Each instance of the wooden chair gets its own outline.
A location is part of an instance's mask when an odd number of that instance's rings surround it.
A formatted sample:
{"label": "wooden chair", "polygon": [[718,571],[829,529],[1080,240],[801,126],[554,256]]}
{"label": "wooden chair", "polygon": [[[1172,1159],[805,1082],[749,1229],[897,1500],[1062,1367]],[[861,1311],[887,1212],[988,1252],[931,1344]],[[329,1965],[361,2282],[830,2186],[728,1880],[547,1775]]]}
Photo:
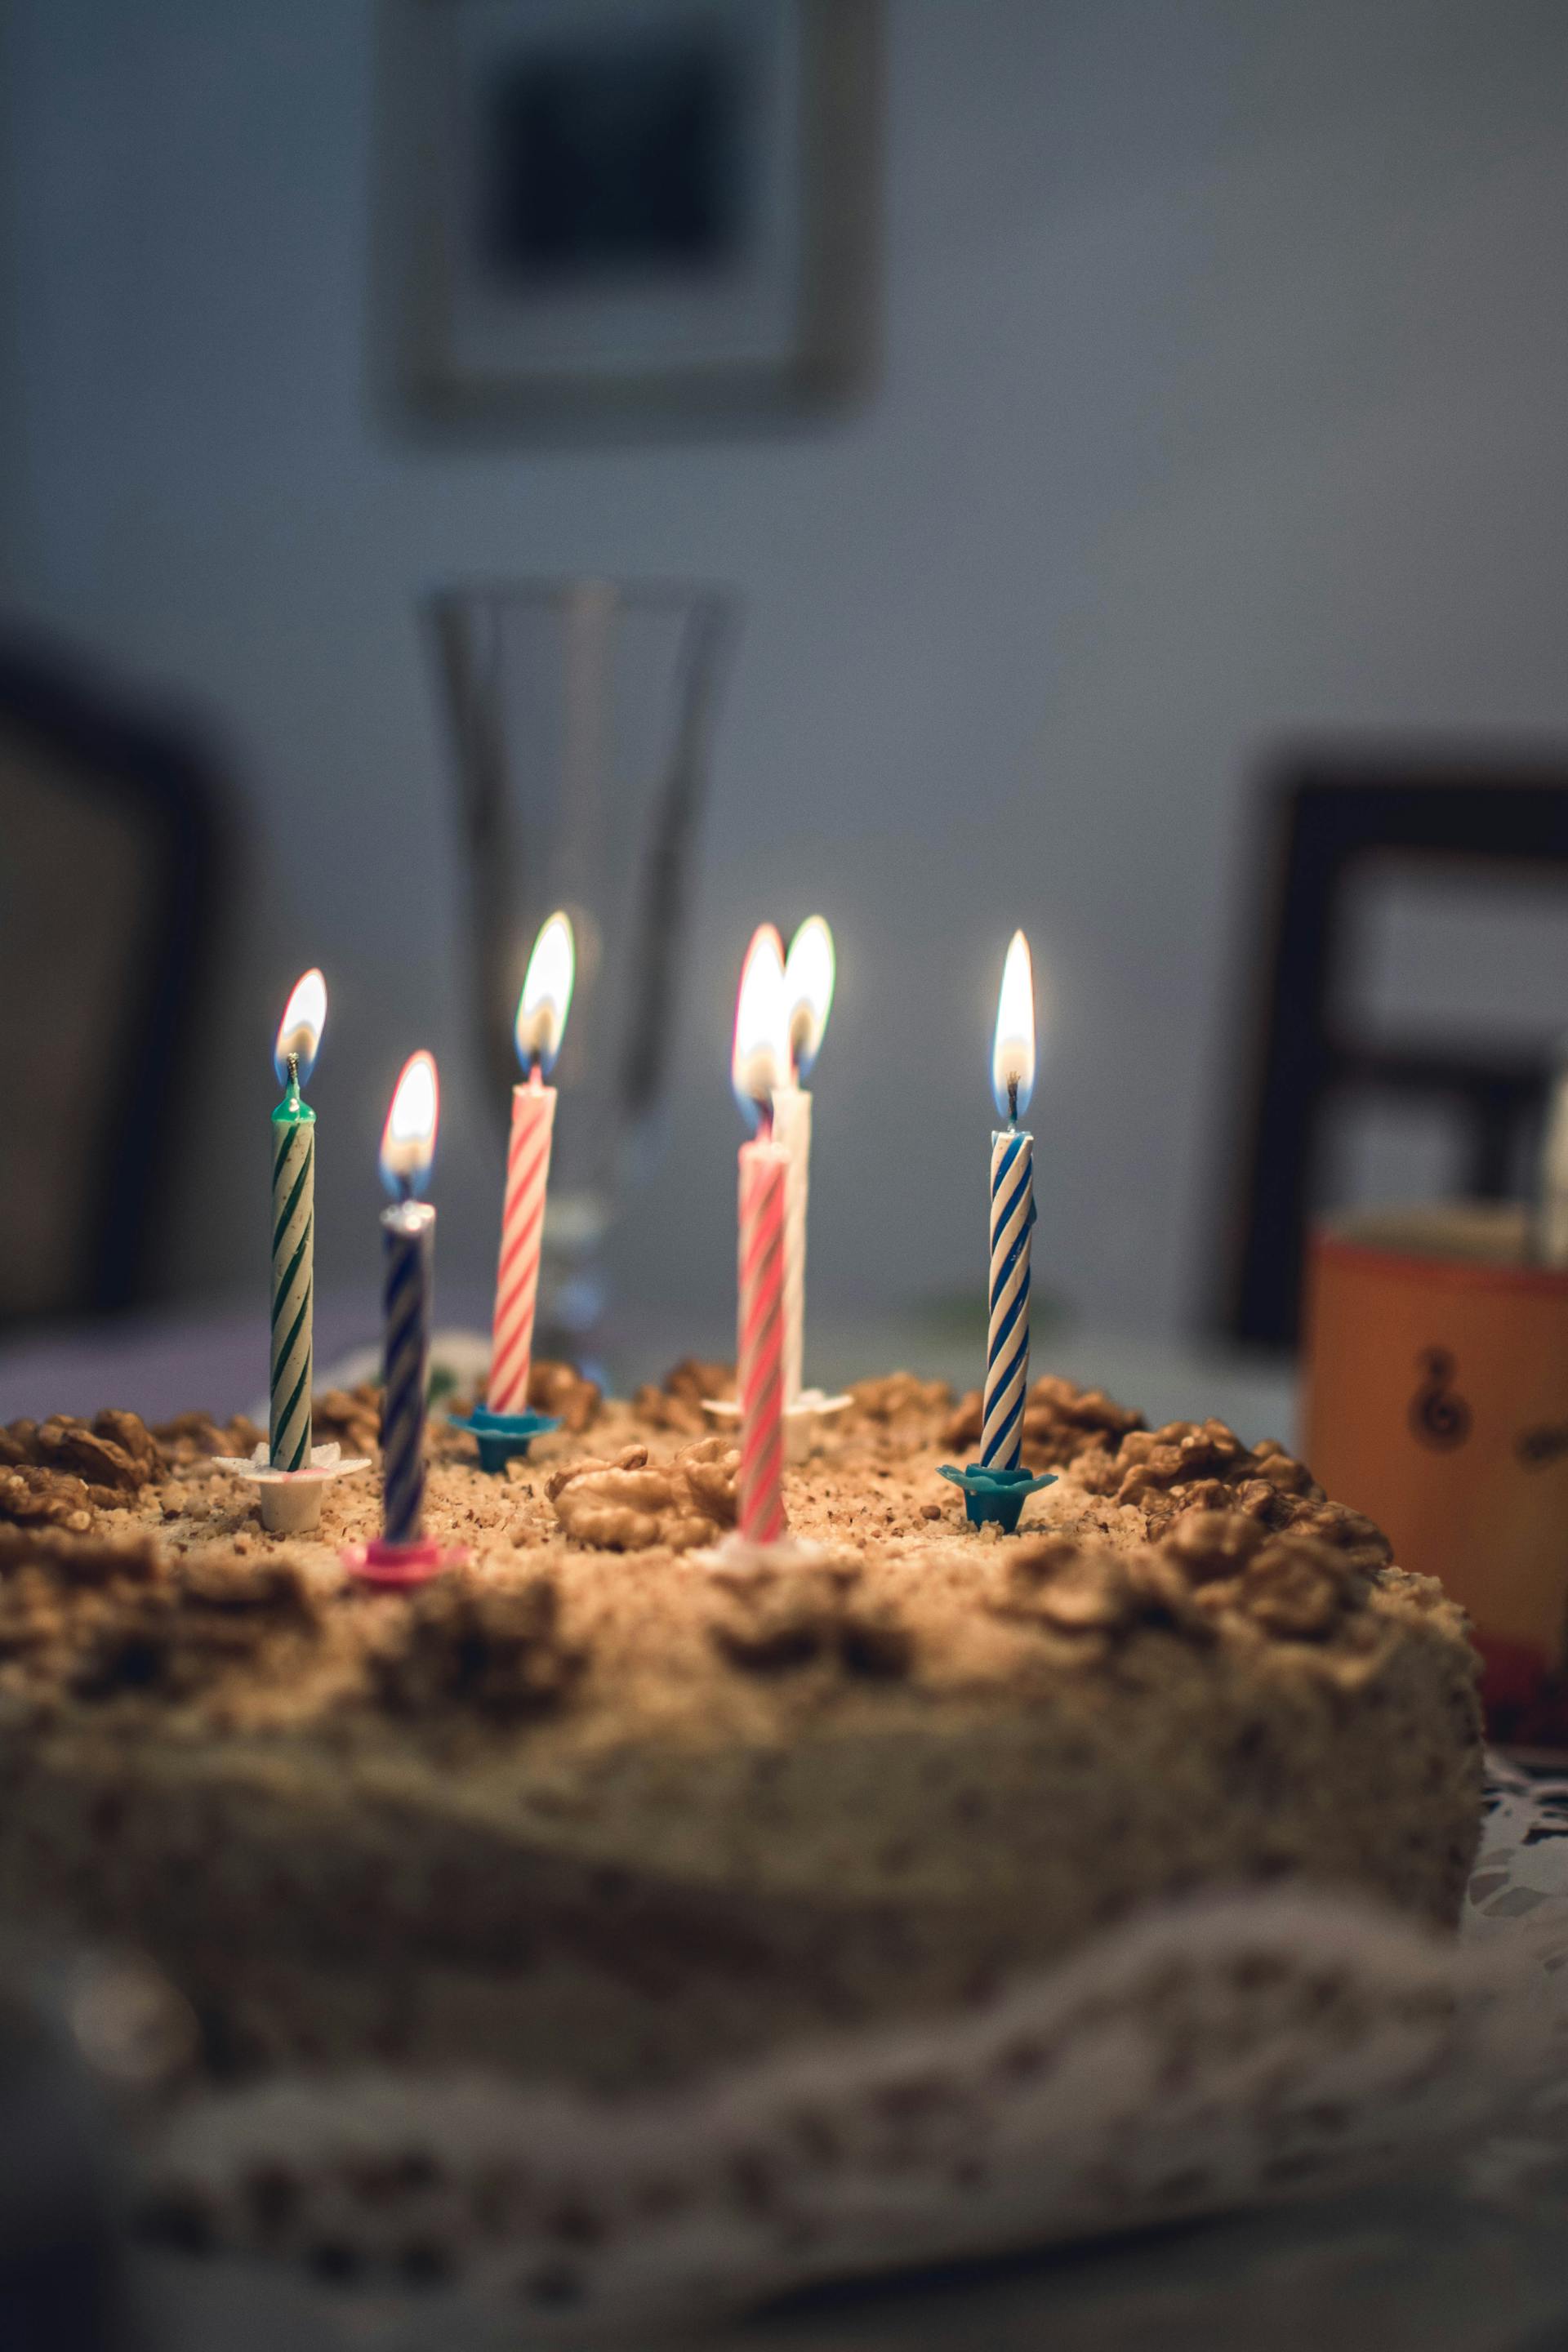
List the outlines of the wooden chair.
{"label": "wooden chair", "polygon": [[[1215,1322],[1231,1339],[1281,1346],[1296,1339],[1308,1221],[1331,1204],[1327,1139],[1350,1103],[1381,1096],[1437,1102],[1453,1115],[1460,1140],[1458,1190],[1469,1198],[1500,1198],[1528,1135],[1540,1121],[1551,1064],[1540,1034],[1486,1049],[1468,1042],[1382,1043],[1350,1034],[1342,1023],[1342,982],[1352,949],[1350,890],[1373,858],[1484,875],[1508,869],[1555,873],[1568,892],[1568,765],[1552,769],[1480,762],[1426,767],[1395,759],[1298,759],[1265,790],[1267,847],[1260,933],[1252,947],[1242,1087],[1232,1139]],[[1542,1008],[1543,1028],[1560,1028],[1568,1019],[1568,1004]]]}
{"label": "wooden chair", "polygon": [[32,645],[0,642],[0,972],[6,1108],[0,1133],[0,1327],[120,1307],[145,1299],[164,1216],[165,1178],[179,1149],[194,1074],[189,1049],[200,974],[213,943],[222,869],[221,791],[214,767],[184,727],[130,704],[122,693],[87,681],[79,664]]}

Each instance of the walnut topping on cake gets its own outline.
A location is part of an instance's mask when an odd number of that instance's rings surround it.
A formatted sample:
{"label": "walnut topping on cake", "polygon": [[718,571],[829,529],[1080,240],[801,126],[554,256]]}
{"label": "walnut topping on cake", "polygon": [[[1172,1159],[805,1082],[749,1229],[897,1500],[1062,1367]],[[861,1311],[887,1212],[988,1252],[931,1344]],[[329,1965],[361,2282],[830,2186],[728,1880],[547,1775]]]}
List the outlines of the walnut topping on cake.
{"label": "walnut topping on cake", "polygon": [[722,1528],[733,1525],[737,1510],[738,1450],[720,1434],[691,1444],[668,1462],[650,1465],[646,1444],[630,1445],[610,1460],[585,1460],[551,1474],[545,1488],[564,1532],[578,1541],[602,1549],[629,1550],[665,1547],[679,1550],[711,1541]]}
{"label": "walnut topping on cake", "polygon": [[1173,1423],[1157,1431],[1136,1430],[1124,1435],[1113,1458],[1120,1473],[1113,1493],[1118,1503],[1142,1503],[1148,1509],[1151,1497],[1163,1497],[1174,1486],[1208,1479],[1222,1483],[1228,1473],[1233,1477],[1247,1453],[1233,1431],[1213,1417],[1201,1423]]}
{"label": "walnut topping on cake", "polygon": [[1202,1423],[1177,1422],[1154,1431],[1132,1430],[1114,1448],[1100,1447],[1079,1456],[1074,1465],[1074,1480],[1088,1492],[1141,1510],[1152,1536],[1163,1536],[1191,1514],[1243,1514],[1267,1531],[1297,1534],[1335,1549],[1356,1572],[1370,1573],[1389,1562],[1392,1549],[1372,1520],[1328,1499],[1305,1465],[1273,1440],[1249,1449],[1226,1423],[1212,1418]]}
{"label": "walnut topping on cake", "polygon": [[47,1524],[86,1534],[90,1528],[92,1495],[79,1478],[29,1465],[0,1474],[0,1516],[17,1525]]}
{"label": "walnut topping on cake", "polygon": [[[1048,1375],[1037,1379],[1027,1392],[1022,1428],[1022,1458],[1024,1465],[1035,1471],[1062,1467],[1109,1441],[1112,1444],[1142,1427],[1142,1416],[1118,1404],[1099,1389],[1085,1390],[1065,1378]],[[972,1447],[980,1440],[983,1423],[983,1392],[977,1389],[965,1394],[942,1433],[942,1443],[957,1450]]]}
{"label": "walnut topping on cake", "polygon": [[238,1415],[225,1424],[217,1422],[207,1412],[191,1412],[157,1425],[153,1433],[172,1467],[184,1471],[215,1455],[242,1457],[251,1454],[265,1433],[246,1415]]}
{"label": "walnut topping on cake", "polygon": [[1392,1562],[1392,1548],[1386,1536],[1368,1517],[1336,1502],[1306,1498],[1294,1509],[1287,1524],[1292,1535],[1308,1537],[1340,1552],[1349,1570],[1366,1576],[1373,1574]]}
{"label": "walnut topping on cake", "polygon": [[136,1414],[107,1409],[89,1424],[72,1416],[54,1416],[39,1424],[22,1419],[0,1432],[0,1516],[17,1523],[42,1523],[70,1527],[84,1533],[90,1525],[89,1507],[112,1508],[164,1474],[167,1465],[153,1435]]}
{"label": "walnut topping on cake", "polygon": [[1126,1556],[1108,1543],[1080,1540],[1058,1534],[1019,1546],[1010,1563],[1007,1592],[1002,1607],[1005,1613],[1035,1617],[1056,1631],[1070,1633],[1109,1632],[1125,1626],[1136,1613],[1133,1594],[1126,1569]]}
{"label": "walnut topping on cake", "polygon": [[1120,1549],[1104,1540],[1057,1535],[1020,1547],[1009,1565],[1007,1588],[994,1605],[1001,1615],[1037,1623],[1054,1633],[1075,1637],[1099,1637],[1098,1655],[1110,1640],[1126,1635],[1141,1625],[1164,1626],[1203,1644],[1215,1639],[1215,1622],[1196,1602],[1193,1587],[1180,1562],[1152,1548]]}
{"label": "walnut topping on cake", "polygon": [[1121,1549],[1106,1540],[1055,1534],[1018,1545],[1009,1563],[1007,1589],[994,1605],[1004,1615],[1035,1621],[1058,1633],[1112,1635],[1141,1624],[1162,1624],[1198,1640],[1211,1640],[1228,1617],[1242,1619],[1283,1640],[1319,1640],[1334,1633],[1346,1613],[1364,1604],[1369,1587],[1344,1549],[1299,1533],[1268,1536],[1257,1519],[1240,1512],[1200,1510],[1184,1514],[1160,1544]]}
{"label": "walnut topping on cake", "polygon": [[579,1435],[591,1427],[599,1415],[603,1399],[600,1385],[584,1376],[575,1367],[564,1360],[536,1360],[531,1363],[528,1389],[528,1404],[531,1410],[558,1419],[569,1433]]}
{"label": "walnut topping on cake", "polygon": [[374,1383],[363,1383],[351,1390],[331,1390],[315,1394],[312,1403],[312,1435],[314,1443],[337,1442],[350,1456],[376,1456],[380,1448],[381,1389]]}
{"label": "walnut topping on cake", "polygon": [[31,1566],[46,1570],[63,1583],[95,1586],[120,1577],[133,1581],[148,1580],[163,1571],[163,1557],[154,1539],[148,1534],[120,1536],[78,1535],[74,1529],[0,1525],[0,1580],[8,1573]]}
{"label": "walnut topping on cake", "polygon": [[952,1391],[947,1381],[923,1381],[906,1371],[898,1371],[854,1384],[849,1391],[852,1402],[847,1420],[850,1426],[865,1423],[887,1425],[913,1415],[927,1416],[943,1412],[952,1405]]}
{"label": "walnut topping on cake", "polygon": [[133,1494],[163,1472],[165,1465],[151,1432],[136,1413],[107,1408],[97,1415],[90,1427],[67,1415],[52,1419],[39,1426],[36,1439],[37,1459],[75,1469],[92,1483]]}
{"label": "walnut topping on cake", "polygon": [[185,1697],[230,1668],[251,1664],[280,1636],[311,1639],[319,1630],[319,1613],[300,1568],[284,1554],[260,1559],[215,1550],[170,1562],[149,1538],[76,1541],[45,1534],[31,1539],[27,1555],[0,1582],[0,1658],[20,1661],[33,1687],[52,1687],[95,1701],[134,1691]]}
{"label": "walnut topping on cake", "polygon": [[1257,1518],[1240,1512],[1203,1508],[1189,1509],[1173,1523],[1161,1549],[1176,1561],[1194,1587],[1238,1576],[1264,1540],[1264,1528]]}
{"label": "walnut topping on cake", "polygon": [[111,1592],[108,1607],[84,1627],[72,1685],[82,1697],[107,1697],[122,1691],[147,1689],[188,1696],[232,1668],[251,1666],[282,1633],[292,1640],[315,1638],[320,1623],[298,1567],[284,1557],[258,1562],[221,1554],[209,1554],[178,1563],[167,1580]]}
{"label": "walnut topping on cake", "polygon": [[1326,1545],[1289,1535],[1271,1540],[1257,1553],[1243,1570],[1238,1599],[1241,1610],[1267,1631],[1285,1639],[1319,1639],[1332,1633],[1352,1596],[1350,1572],[1342,1555]]}
{"label": "walnut topping on cake", "polygon": [[472,1573],[444,1578],[417,1593],[410,1606],[395,1619],[385,1644],[372,1654],[372,1675],[381,1704],[396,1712],[418,1713],[432,1707],[467,1706],[493,1717],[516,1717],[543,1713],[562,1705],[586,1666],[586,1652],[562,1637],[559,1591],[550,1577],[535,1576],[521,1588],[489,1586]]}
{"label": "walnut topping on cake", "polygon": [[720,1610],[709,1630],[715,1647],[734,1664],[752,1673],[777,1674],[820,1663],[831,1664],[847,1675],[883,1679],[908,1675],[913,1657],[913,1640],[908,1626],[891,1605],[858,1597],[860,1569],[853,1561],[830,1561],[782,1569],[771,1565],[715,1576],[713,1581]]}
{"label": "walnut topping on cake", "polygon": [[712,1434],[687,1447],[676,1458],[675,1465],[693,1505],[719,1528],[733,1527],[738,1517],[740,1452],[725,1434]]}
{"label": "walnut topping on cake", "polygon": [[633,1405],[638,1416],[655,1427],[696,1434],[708,1426],[703,1410],[705,1401],[731,1401],[735,1395],[735,1367],[731,1363],[686,1358],[673,1367],[660,1386],[646,1385],[637,1391]]}

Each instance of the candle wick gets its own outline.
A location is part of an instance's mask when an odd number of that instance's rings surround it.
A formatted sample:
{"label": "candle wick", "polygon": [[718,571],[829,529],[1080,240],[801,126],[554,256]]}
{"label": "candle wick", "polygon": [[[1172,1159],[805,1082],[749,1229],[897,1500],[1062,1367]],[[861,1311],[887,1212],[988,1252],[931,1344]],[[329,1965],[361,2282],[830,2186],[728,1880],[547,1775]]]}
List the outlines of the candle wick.
{"label": "candle wick", "polygon": [[759,1137],[764,1140],[771,1139],[773,1127],[773,1110],[771,1097],[755,1097],[759,1121]]}
{"label": "candle wick", "polygon": [[1016,1076],[1008,1078],[1007,1089],[1010,1129],[1016,1129],[1017,1121],[1019,1083]]}

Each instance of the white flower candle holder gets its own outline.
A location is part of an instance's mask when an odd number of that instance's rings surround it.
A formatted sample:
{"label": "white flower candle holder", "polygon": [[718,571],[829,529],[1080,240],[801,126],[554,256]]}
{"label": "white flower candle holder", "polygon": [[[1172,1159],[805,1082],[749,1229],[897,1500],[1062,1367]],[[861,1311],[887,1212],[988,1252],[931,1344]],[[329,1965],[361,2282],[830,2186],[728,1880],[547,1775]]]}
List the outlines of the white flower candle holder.
{"label": "white flower candle holder", "polygon": [[[850,1405],[853,1398],[847,1392],[829,1397],[819,1389],[804,1390],[783,1412],[786,1461],[798,1465],[816,1454],[835,1418]],[[703,1399],[702,1411],[717,1427],[738,1423],[741,1410],[737,1400]]]}
{"label": "white flower candle holder", "polygon": [[229,1471],[258,1488],[262,1524],[269,1533],[287,1536],[309,1532],[319,1525],[323,1489],[336,1479],[361,1474],[372,1467],[369,1457],[344,1457],[337,1443],[312,1446],[309,1464],[294,1471],[272,1468],[267,1444],[261,1442],[248,1457],[214,1457],[213,1467]]}

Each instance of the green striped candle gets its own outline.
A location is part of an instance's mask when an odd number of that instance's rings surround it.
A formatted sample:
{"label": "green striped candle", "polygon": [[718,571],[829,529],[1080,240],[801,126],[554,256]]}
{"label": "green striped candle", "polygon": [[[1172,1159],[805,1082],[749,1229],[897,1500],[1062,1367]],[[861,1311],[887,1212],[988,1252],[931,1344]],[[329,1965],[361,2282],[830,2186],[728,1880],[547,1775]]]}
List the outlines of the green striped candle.
{"label": "green striped candle", "polygon": [[319,970],[304,974],[290,995],[279,1033],[274,1062],[286,1092],[272,1114],[272,1202],[269,1460],[274,1470],[296,1471],[310,1467],[311,1456],[311,1404],[315,1114],[300,1095],[315,1059],[325,1015],[325,986]]}

